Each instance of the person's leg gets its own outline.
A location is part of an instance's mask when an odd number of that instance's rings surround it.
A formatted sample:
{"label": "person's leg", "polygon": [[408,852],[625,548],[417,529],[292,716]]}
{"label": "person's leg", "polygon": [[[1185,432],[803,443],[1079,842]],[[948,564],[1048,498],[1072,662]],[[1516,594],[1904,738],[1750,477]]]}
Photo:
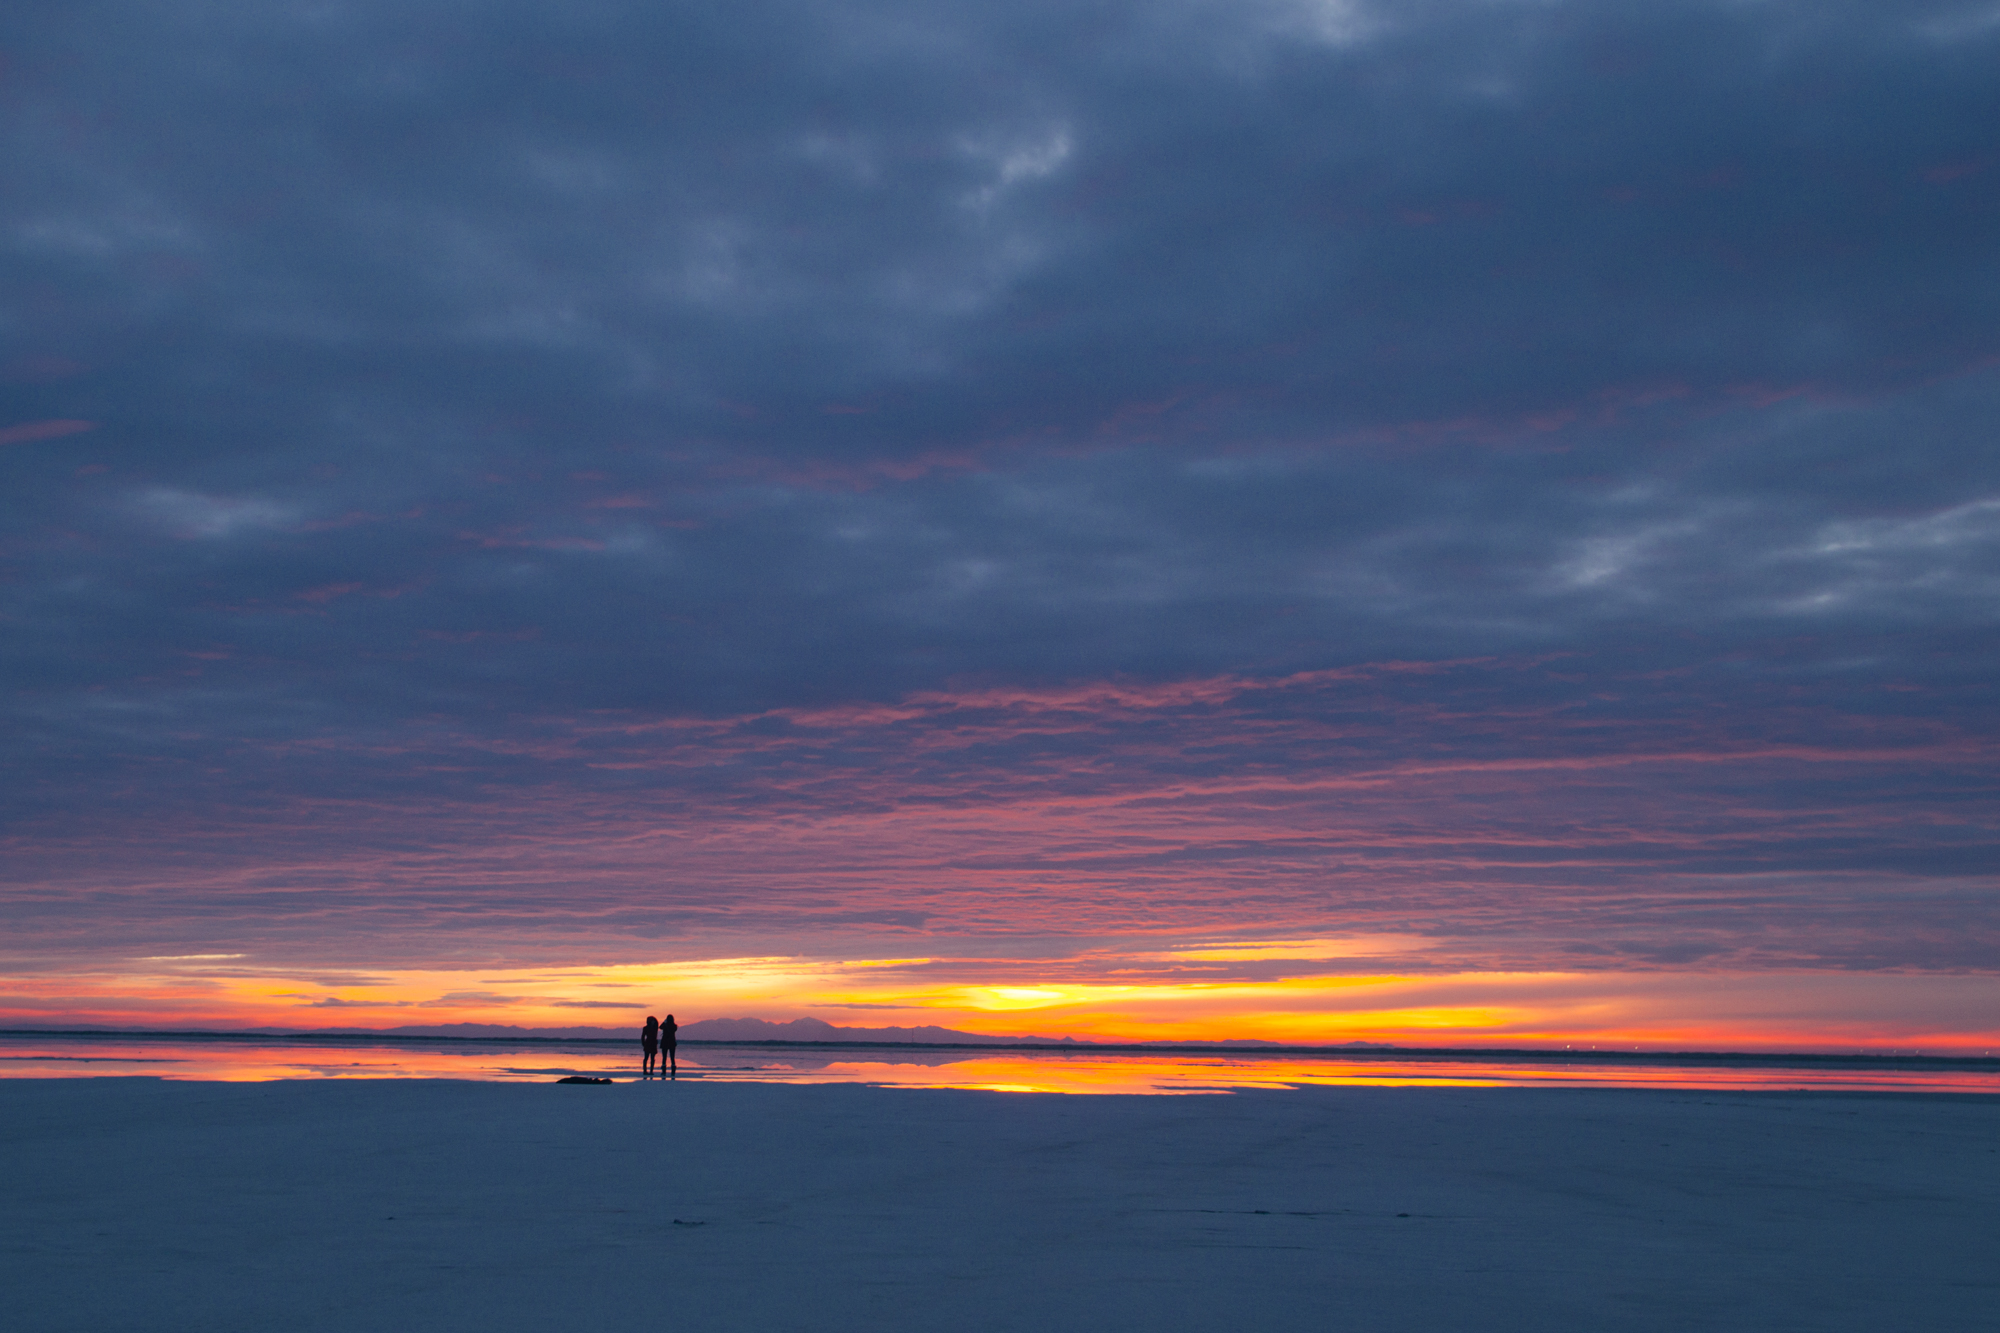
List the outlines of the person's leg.
{"label": "person's leg", "polygon": [[671,1065],[672,1077],[677,1077],[677,1043],[670,1043],[666,1049],[667,1057]]}

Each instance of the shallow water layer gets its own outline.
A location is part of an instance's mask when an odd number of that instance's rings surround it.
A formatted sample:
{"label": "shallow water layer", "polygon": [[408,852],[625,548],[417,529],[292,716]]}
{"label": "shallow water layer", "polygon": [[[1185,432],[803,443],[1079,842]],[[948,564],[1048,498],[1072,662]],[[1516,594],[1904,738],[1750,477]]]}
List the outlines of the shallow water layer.
{"label": "shallow water layer", "polygon": [[[1794,1090],[2000,1093],[2000,1060],[1908,1060],[1723,1056],[1704,1059],[1666,1056],[1477,1055],[1400,1052],[1259,1053],[1204,1051],[1106,1051],[699,1044],[680,1048],[679,1079],[799,1083],[847,1082],[885,1086],[1037,1092],[1179,1094],[1309,1085],[1438,1086],[1568,1086],[1726,1090]],[[632,1079],[639,1076],[635,1048],[604,1042],[201,1036],[0,1034],[0,1077],[146,1076],[182,1080],[242,1081],[331,1078],[444,1078],[486,1081],[546,1081],[572,1075]]]}

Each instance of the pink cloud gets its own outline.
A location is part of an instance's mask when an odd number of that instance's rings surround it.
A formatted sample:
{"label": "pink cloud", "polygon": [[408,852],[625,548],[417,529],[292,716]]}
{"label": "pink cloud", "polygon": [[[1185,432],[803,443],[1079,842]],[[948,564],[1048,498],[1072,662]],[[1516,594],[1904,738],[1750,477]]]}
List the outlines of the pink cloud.
{"label": "pink cloud", "polygon": [[322,605],[360,590],[364,585],[358,582],[329,584],[293,594],[295,599]]}
{"label": "pink cloud", "polygon": [[89,431],[95,429],[99,423],[85,420],[59,419],[25,423],[0,429],[0,446],[56,438]]}
{"label": "pink cloud", "polygon": [[1989,162],[1985,160],[1975,158],[1938,164],[1923,171],[1923,178],[1927,183],[1940,184],[1947,183],[1979,174],[1985,170]]}

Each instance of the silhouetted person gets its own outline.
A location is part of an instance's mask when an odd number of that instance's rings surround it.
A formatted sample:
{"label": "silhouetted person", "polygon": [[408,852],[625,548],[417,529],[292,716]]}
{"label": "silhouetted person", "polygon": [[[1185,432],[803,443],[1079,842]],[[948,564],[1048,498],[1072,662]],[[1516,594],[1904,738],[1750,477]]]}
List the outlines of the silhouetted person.
{"label": "silhouetted person", "polygon": [[648,1015],[640,1037],[644,1057],[642,1073],[642,1077],[650,1076],[654,1070],[661,1032],[658,1020],[654,1016]]}
{"label": "silhouetted person", "polygon": [[665,1071],[669,1077],[677,1077],[677,1024],[673,1015],[669,1014],[660,1024],[658,1034],[663,1065],[667,1067]]}

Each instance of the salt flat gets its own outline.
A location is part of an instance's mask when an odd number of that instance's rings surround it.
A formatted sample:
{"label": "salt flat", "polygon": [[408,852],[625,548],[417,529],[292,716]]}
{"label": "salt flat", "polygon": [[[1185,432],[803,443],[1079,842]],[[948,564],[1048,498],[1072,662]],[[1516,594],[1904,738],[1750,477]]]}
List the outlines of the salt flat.
{"label": "salt flat", "polygon": [[2000,1098],[1445,1088],[1328,1088],[1185,1097],[1089,1097],[697,1082],[579,1086],[383,1081],[229,1084],[83,1079],[0,1081],[0,1280],[12,1330],[291,1330],[721,1329],[1993,1330],[2000,1293]]}

